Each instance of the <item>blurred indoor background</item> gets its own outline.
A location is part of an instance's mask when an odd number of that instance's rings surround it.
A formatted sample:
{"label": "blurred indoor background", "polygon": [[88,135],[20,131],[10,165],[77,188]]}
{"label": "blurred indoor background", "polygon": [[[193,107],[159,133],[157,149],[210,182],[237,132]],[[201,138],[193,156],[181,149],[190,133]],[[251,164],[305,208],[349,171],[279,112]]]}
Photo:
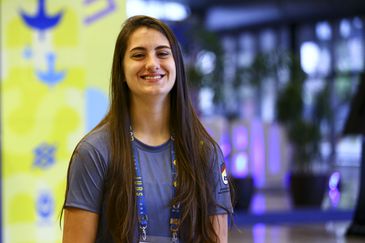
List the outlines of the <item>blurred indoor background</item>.
{"label": "blurred indoor background", "polygon": [[96,125],[108,110],[108,88],[114,43],[122,23],[127,17],[137,14],[145,14],[164,20],[175,32],[183,49],[193,102],[204,124],[212,136],[219,142],[227,164],[227,171],[236,190],[234,223],[229,242],[252,242],[257,243],[280,242],[365,242],[363,237],[345,236],[354,218],[359,196],[361,159],[364,136],[355,132],[344,132],[354,97],[359,91],[359,85],[365,81],[365,1],[361,0],[100,0],[67,1],[60,0],[1,0],[1,111],[1,243],[61,242],[61,232],[58,221],[63,200],[68,162],[73,149],[80,138]]}

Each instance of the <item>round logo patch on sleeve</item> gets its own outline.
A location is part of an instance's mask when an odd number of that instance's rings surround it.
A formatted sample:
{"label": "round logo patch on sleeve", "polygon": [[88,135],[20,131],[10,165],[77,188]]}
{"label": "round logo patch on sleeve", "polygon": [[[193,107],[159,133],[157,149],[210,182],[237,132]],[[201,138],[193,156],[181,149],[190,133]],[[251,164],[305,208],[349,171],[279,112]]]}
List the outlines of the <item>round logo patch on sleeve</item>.
{"label": "round logo patch on sleeve", "polygon": [[225,163],[222,163],[221,166],[221,172],[222,182],[226,185],[228,184],[228,180],[227,175]]}

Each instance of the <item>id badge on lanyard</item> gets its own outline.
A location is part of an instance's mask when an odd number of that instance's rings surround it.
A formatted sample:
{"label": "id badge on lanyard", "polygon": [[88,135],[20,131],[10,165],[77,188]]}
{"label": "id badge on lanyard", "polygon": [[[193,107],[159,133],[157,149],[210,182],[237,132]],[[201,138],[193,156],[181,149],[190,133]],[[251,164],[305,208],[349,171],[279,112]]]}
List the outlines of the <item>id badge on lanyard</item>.
{"label": "id badge on lanyard", "polygon": [[[153,243],[151,241],[143,240],[141,239],[137,242],[140,243]],[[179,243],[179,239],[174,239],[176,240],[172,239],[171,238],[171,243]]]}

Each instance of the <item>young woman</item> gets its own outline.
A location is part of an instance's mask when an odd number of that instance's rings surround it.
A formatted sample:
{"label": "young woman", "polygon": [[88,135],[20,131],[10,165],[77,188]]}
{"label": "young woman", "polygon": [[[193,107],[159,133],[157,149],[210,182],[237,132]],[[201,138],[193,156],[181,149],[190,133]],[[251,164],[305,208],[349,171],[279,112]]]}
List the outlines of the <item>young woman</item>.
{"label": "young woman", "polygon": [[228,181],[225,175],[225,167],[221,151],[216,143],[208,134],[200,122],[192,106],[189,96],[182,55],[178,42],[170,29],[159,20],[146,16],[134,16],[126,21],[116,41],[111,77],[111,106],[107,115],[77,146],[72,156],[69,168],[64,210],[63,243],[101,242],[105,243],[114,242],[208,242],[227,242],[227,216],[233,212]]}

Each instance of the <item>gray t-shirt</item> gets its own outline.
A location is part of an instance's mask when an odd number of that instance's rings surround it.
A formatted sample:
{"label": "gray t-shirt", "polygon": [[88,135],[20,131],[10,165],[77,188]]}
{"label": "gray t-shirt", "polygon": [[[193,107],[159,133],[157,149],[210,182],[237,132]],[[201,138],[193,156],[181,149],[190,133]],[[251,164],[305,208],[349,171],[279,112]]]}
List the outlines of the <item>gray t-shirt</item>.
{"label": "gray t-shirt", "polygon": [[[78,146],[75,154],[71,163],[69,178],[69,188],[66,201],[66,207],[73,207],[82,209],[99,214],[99,222],[96,242],[111,243],[113,242],[110,235],[107,231],[105,221],[103,193],[104,179],[107,172],[109,161],[109,147],[107,130],[105,127],[95,131],[84,139]],[[137,140],[136,139],[137,151],[140,158],[140,163],[145,196],[145,203],[149,220],[147,232],[149,242],[159,242],[157,243],[171,242],[171,234],[169,229],[170,209],[169,204],[173,196],[173,191],[171,169],[171,140],[159,146],[149,146]],[[223,159],[220,159],[220,164],[215,166],[215,194],[216,202],[232,212],[232,208],[229,189],[225,175],[225,167]],[[211,206],[209,210],[210,215],[223,214],[227,213],[223,208]],[[223,158],[220,154],[219,158]]]}

